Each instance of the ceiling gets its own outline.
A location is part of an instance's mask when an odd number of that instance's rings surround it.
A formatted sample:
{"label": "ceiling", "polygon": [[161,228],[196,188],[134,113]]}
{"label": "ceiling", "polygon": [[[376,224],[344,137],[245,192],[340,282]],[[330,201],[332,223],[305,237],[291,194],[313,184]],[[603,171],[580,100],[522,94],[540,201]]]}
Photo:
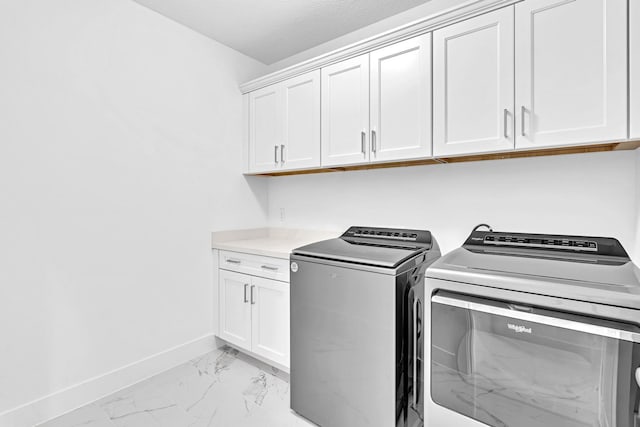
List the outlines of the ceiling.
{"label": "ceiling", "polygon": [[426,2],[429,0],[134,0],[139,3],[228,46],[268,65],[325,42]]}

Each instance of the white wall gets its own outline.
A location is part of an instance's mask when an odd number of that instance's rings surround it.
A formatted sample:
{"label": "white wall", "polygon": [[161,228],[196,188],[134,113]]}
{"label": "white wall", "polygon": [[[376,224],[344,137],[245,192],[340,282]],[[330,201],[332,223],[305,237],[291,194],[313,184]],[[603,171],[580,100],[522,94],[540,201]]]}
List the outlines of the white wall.
{"label": "white wall", "polygon": [[[309,227],[328,229],[345,229],[351,225],[365,225],[430,229],[440,243],[443,253],[459,247],[477,223],[488,223],[497,231],[555,233],[615,237],[640,261],[636,248],[637,199],[638,183],[636,175],[637,154],[633,151],[614,152],[503,160],[359,171],[276,177],[269,180],[269,219],[272,226]],[[280,221],[280,208],[285,208],[285,221]]]}
{"label": "white wall", "polygon": [[212,332],[212,268],[209,232],[214,230],[262,225],[266,222],[266,181],[240,175],[242,107],[238,84],[263,70],[263,65],[175,23],[129,0],[0,0],[0,249],[0,414],[20,405]]}

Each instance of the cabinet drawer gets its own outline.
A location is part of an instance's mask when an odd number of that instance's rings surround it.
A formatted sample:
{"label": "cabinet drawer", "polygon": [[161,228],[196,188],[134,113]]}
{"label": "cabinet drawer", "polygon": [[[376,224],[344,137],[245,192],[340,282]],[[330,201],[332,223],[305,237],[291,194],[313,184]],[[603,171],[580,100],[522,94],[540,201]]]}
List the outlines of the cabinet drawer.
{"label": "cabinet drawer", "polygon": [[220,251],[219,256],[219,268],[221,269],[239,272],[255,276],[263,277],[282,281],[289,282],[289,263],[288,259],[275,258],[237,252],[227,251]]}

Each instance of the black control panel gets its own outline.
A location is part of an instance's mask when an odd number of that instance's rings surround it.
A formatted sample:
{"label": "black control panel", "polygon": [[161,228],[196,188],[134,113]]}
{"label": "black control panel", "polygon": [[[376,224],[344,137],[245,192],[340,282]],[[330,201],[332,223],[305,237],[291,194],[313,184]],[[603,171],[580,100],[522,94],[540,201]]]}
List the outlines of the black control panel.
{"label": "black control panel", "polygon": [[348,241],[368,242],[374,244],[378,241],[380,244],[389,243],[410,243],[419,246],[430,246],[432,239],[431,232],[424,230],[396,229],[358,226],[357,226],[353,226],[344,232],[341,238]]}
{"label": "black control panel", "polygon": [[499,247],[561,252],[581,253],[605,256],[611,256],[628,258],[628,254],[617,239],[602,237],[593,237],[558,235],[511,233],[488,231],[474,231],[465,242],[463,246],[468,249],[489,248]]}

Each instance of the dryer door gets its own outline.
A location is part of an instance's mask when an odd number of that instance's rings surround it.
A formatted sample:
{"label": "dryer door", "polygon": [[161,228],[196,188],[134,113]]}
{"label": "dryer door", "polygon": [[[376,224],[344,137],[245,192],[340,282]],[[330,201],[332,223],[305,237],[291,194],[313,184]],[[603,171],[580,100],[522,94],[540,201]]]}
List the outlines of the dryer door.
{"label": "dryer door", "polygon": [[534,307],[528,307],[454,293],[440,291],[431,297],[431,395],[434,402],[449,409],[492,426],[531,427],[633,427],[637,404],[638,388],[634,378],[635,370],[640,364],[640,330],[637,326]]}

